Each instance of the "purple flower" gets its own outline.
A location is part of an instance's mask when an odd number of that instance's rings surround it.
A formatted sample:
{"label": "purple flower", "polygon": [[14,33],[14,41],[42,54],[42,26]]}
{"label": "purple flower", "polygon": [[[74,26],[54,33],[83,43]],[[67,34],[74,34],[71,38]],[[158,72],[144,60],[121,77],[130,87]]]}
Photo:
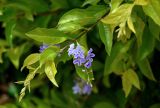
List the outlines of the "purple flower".
{"label": "purple flower", "polygon": [[77,64],[78,66],[82,66],[83,64],[86,68],[90,68],[92,64],[93,60],[93,57],[95,57],[95,54],[91,52],[94,50],[91,48],[90,49],[88,52],[87,56],[85,58],[84,51],[80,45],[78,43],[76,47],[76,49],[74,44],[75,43],[71,44],[68,50],[68,55],[71,56],[72,55],[74,59],[73,62],[73,64]]}
{"label": "purple flower", "polygon": [[89,84],[85,84],[82,90],[83,95],[84,94],[89,94],[87,95],[91,94],[92,88]]}
{"label": "purple flower", "polygon": [[47,47],[48,49],[48,45],[46,44],[44,44],[40,46],[39,52],[41,52],[42,53]]}
{"label": "purple flower", "polygon": [[74,94],[81,94],[81,89],[78,84],[75,84],[72,88]]}
{"label": "purple flower", "polygon": [[[80,95],[84,94],[85,96],[85,94],[90,95],[92,90],[92,89],[91,85],[87,84],[85,84],[87,83],[83,81],[78,83],[77,81],[75,84],[72,88],[74,94],[80,94]],[[80,85],[81,85],[81,86],[80,87]]]}
{"label": "purple flower", "polygon": [[92,64],[93,60],[93,57],[95,57],[95,54],[91,52],[94,50],[91,48],[90,47],[90,51],[89,49],[86,59],[87,62],[83,65],[87,68],[90,68]]}
{"label": "purple flower", "polygon": [[68,50],[68,54],[69,56],[74,54],[74,52],[75,48],[74,50],[75,45],[73,44],[71,44],[69,49]]}

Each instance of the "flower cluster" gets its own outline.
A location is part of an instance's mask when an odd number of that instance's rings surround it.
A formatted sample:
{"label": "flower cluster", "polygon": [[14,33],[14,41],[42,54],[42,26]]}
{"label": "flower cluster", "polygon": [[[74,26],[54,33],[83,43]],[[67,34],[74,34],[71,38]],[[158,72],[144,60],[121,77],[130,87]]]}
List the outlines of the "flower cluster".
{"label": "flower cluster", "polygon": [[75,48],[75,44],[71,44],[68,50],[68,55],[71,56],[71,54],[74,58],[73,63],[79,65],[77,66],[82,66],[83,64],[86,68],[90,68],[92,64],[93,60],[93,57],[95,57],[95,54],[91,52],[94,50],[91,48],[90,49],[88,52],[87,56],[85,58],[84,51],[80,45],[78,43],[76,47]]}
{"label": "flower cluster", "polygon": [[75,83],[75,84],[72,89],[73,89],[73,93],[76,94],[81,94],[79,95],[85,94],[90,95],[92,90],[92,89],[91,85],[84,83],[83,84]]}

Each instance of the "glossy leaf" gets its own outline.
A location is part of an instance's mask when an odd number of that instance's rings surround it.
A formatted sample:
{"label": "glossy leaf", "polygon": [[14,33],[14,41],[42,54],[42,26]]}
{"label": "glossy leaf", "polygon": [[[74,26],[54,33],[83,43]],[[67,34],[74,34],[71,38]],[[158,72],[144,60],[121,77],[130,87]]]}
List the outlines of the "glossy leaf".
{"label": "glossy leaf", "polygon": [[97,20],[103,16],[107,10],[106,9],[104,6],[96,5],[98,6],[92,6],[86,9],[75,9],[71,10],[63,15],[59,21],[58,24],[58,29],[65,32],[72,32],[70,33],[76,32],[81,29],[84,29],[84,26],[91,25],[89,24],[94,24]]}
{"label": "glossy leaf", "polygon": [[41,53],[40,58],[40,66],[42,66],[45,62],[46,61],[50,60],[54,60],[55,56],[56,57],[60,50],[58,47],[54,46],[50,46],[50,47],[46,49]]}
{"label": "glossy leaf", "polygon": [[114,13],[112,12],[116,11],[117,8],[118,10],[119,5],[124,1],[122,0],[111,0],[111,12]]}
{"label": "glossy leaf", "polygon": [[27,36],[37,41],[42,42],[48,44],[57,44],[63,42],[68,38],[70,38],[70,37],[62,32],[57,30],[58,29],[50,28],[52,29],[42,28],[37,28],[25,34],[27,35]]}
{"label": "glossy leaf", "polygon": [[145,28],[144,33],[142,39],[142,43],[138,49],[137,61],[138,60],[142,60],[146,58],[154,49],[155,43],[155,39],[154,38],[149,31],[149,29],[147,28]]}
{"label": "glossy leaf", "polygon": [[147,4],[149,5],[143,6],[143,9],[146,14],[147,15],[153,19],[156,24],[160,25],[160,13],[159,15],[160,9],[160,1],[158,0],[149,0],[151,1]]}
{"label": "glossy leaf", "polygon": [[84,6],[88,4],[95,5],[101,0],[85,0],[85,1],[82,6]]}
{"label": "glossy leaf", "polygon": [[24,61],[23,65],[21,69],[22,71],[24,68],[25,67],[31,65],[39,61],[40,57],[40,54],[39,53],[35,53],[30,55],[24,60]]}
{"label": "glossy leaf", "polygon": [[148,59],[145,59],[140,61],[139,60],[138,65],[143,75],[147,77],[149,79],[155,81],[155,78],[152,72]]}
{"label": "glossy leaf", "polygon": [[135,0],[135,2],[133,2],[137,5],[147,5],[149,2],[149,0]]}
{"label": "glossy leaf", "polygon": [[54,85],[58,87],[58,85],[55,79],[55,74],[56,76],[57,70],[55,64],[53,61],[47,61],[45,64],[45,73],[49,79]]}
{"label": "glossy leaf", "polygon": [[109,15],[105,16],[102,20],[102,22],[106,24],[110,24],[119,25],[119,24],[124,22],[128,20],[127,19],[130,17],[131,11],[132,13],[133,4],[124,4],[122,5],[115,10],[117,11],[112,12],[114,13],[110,12]]}
{"label": "glossy leaf", "polygon": [[112,47],[113,35],[113,30],[111,26],[112,25],[108,25],[100,22],[98,25],[99,33],[101,39],[105,46],[106,51],[108,54],[109,55],[110,55]]}

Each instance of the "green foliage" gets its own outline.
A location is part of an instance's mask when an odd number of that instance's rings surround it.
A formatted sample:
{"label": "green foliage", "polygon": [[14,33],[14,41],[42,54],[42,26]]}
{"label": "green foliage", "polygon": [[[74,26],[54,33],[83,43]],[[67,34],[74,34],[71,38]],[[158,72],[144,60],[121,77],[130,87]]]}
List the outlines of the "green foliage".
{"label": "green foliage", "polygon": [[[1,85],[0,86],[0,91],[4,94],[11,100],[16,99],[13,101],[0,107],[5,108],[28,108],[28,106],[32,108],[116,108],[141,108],[139,107],[159,108],[159,103],[154,102],[154,96],[158,101],[160,96],[158,88],[159,72],[159,59],[155,58],[159,54],[160,28],[160,0],[62,0],[64,1],[56,0],[0,0],[0,20],[1,24],[0,51],[0,83],[7,85],[8,91],[3,92]],[[71,43],[79,43],[82,47],[86,57],[88,49],[92,48],[95,55],[91,68],[87,68],[84,66],[73,65],[72,61],[75,59],[68,55],[68,49]],[[92,92],[89,96],[73,94],[72,88],[74,82],[79,82],[81,87],[83,82],[92,86]],[[38,47],[43,44],[48,46],[39,52]],[[13,84],[13,82],[23,84],[24,87]],[[48,79],[54,86],[48,86]],[[25,92],[28,88],[30,94]],[[21,92],[18,98],[17,92]],[[21,101],[20,104],[17,100]],[[24,71],[21,73],[18,71]],[[42,96],[37,96],[39,94]]]}

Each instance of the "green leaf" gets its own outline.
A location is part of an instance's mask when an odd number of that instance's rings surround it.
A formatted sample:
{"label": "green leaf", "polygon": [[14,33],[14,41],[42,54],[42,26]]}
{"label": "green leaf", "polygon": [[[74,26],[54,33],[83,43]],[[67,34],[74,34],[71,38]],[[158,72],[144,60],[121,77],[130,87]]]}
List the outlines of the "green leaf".
{"label": "green leaf", "polygon": [[140,89],[140,84],[139,79],[136,73],[133,69],[129,69],[123,74],[127,75],[125,76],[128,77],[129,80],[132,85],[133,85],[138,89]]}
{"label": "green leaf", "polygon": [[128,17],[129,18],[132,11],[132,9],[134,5],[132,4],[124,4],[122,5],[115,10],[114,12],[110,12],[109,15],[105,16],[102,20],[103,23],[108,24],[119,25],[119,24],[124,22],[127,21]]}
{"label": "green leaf", "polygon": [[58,87],[58,85],[55,79],[55,74],[56,76],[57,70],[55,64],[53,61],[47,61],[45,64],[45,72],[50,81],[56,86]]}
{"label": "green leaf", "polygon": [[27,44],[24,44],[20,46],[15,48],[11,48],[10,51],[9,49],[7,53],[9,58],[13,64],[16,68],[17,70],[19,67],[19,61],[22,54],[26,45]]}
{"label": "green leaf", "polygon": [[13,42],[12,44],[13,37],[13,33],[12,33],[15,26],[15,21],[11,20],[12,21],[8,21],[6,24],[5,29],[5,33],[6,39],[8,43],[10,46],[11,48],[13,45],[12,46]]}
{"label": "green leaf", "polygon": [[142,60],[146,58],[151,52],[153,52],[155,44],[155,39],[151,34],[148,28],[146,27],[144,31],[142,39],[142,43],[138,49],[137,60]]}
{"label": "green leaf", "polygon": [[160,36],[159,38],[160,32],[160,26],[159,26],[151,19],[148,20],[150,33],[158,40],[160,40]]}
{"label": "green leaf", "polygon": [[101,0],[85,0],[85,1],[82,6],[84,6],[88,4],[95,5]]}
{"label": "green leaf", "polygon": [[152,18],[155,23],[159,25],[160,25],[160,13],[159,15],[160,9],[160,1],[158,0],[150,0],[148,4],[148,5],[143,6],[143,9],[146,14],[147,15]]}
{"label": "green leaf", "polygon": [[3,63],[3,61],[2,57],[3,53],[7,51],[7,49],[3,47],[0,47],[0,63]]}
{"label": "green leaf", "polygon": [[134,24],[135,32],[137,33],[135,33],[137,40],[138,46],[140,46],[142,42],[142,38],[145,25],[143,21],[140,17],[136,16],[133,16]]}
{"label": "green leaf", "polygon": [[58,23],[58,29],[65,32],[69,32],[73,33],[74,32],[78,32],[76,31],[86,28],[83,26],[85,26],[93,24],[104,15],[107,10],[106,9],[103,5],[99,5],[95,6],[90,6],[89,8],[85,9],[75,9],[71,10],[63,15],[60,19]]}
{"label": "green leaf", "polygon": [[106,51],[108,54],[109,55],[110,55],[112,47],[113,35],[113,27],[112,29],[111,25],[108,25],[100,22],[98,23],[99,33],[100,37],[105,46]]}
{"label": "green leaf", "polygon": [[77,66],[75,66],[77,74],[79,75],[79,77],[86,81],[86,82],[91,83],[92,80],[94,80],[94,78],[93,74],[92,69],[87,69],[83,67]]}
{"label": "green leaf", "polygon": [[40,56],[40,66],[42,66],[45,62],[46,61],[50,60],[54,60],[58,53],[59,53],[60,49],[56,46],[51,46],[49,47],[42,52]]}
{"label": "green leaf", "polygon": [[111,0],[111,12],[114,12],[117,8],[118,10],[119,5],[121,4],[123,0]]}
{"label": "green leaf", "polygon": [[67,38],[71,38],[69,36],[58,30],[54,28],[46,29],[48,28],[37,28],[25,34],[27,35],[27,36],[37,41],[42,42],[48,44],[56,44],[64,42]]}
{"label": "green leaf", "polygon": [[135,0],[135,2],[133,2],[137,5],[147,5],[149,2],[149,0]]}
{"label": "green leaf", "polygon": [[98,102],[100,103],[96,103],[93,108],[117,108],[113,103],[109,102]]}
{"label": "green leaf", "polygon": [[132,18],[130,16],[127,21],[128,26],[131,31],[135,33],[136,33],[133,23]]}
{"label": "green leaf", "polygon": [[124,74],[127,72],[125,72],[122,77],[122,83],[123,89],[125,93],[125,97],[127,97],[129,94],[132,88],[132,82],[131,84],[130,79],[127,74]]}
{"label": "green leaf", "polygon": [[113,46],[110,56],[107,56],[105,63],[104,74],[104,75],[108,75],[113,71],[113,67],[116,66],[114,65],[120,62],[124,56],[124,54],[128,51],[131,46],[133,42],[133,40],[129,40],[127,43],[115,42],[117,43]]}
{"label": "green leaf", "polygon": [[39,53],[35,53],[30,55],[24,60],[24,61],[23,65],[21,69],[21,71],[25,68],[23,67],[29,66],[37,62],[37,60],[38,62],[40,58],[40,54]]}
{"label": "green leaf", "polygon": [[147,77],[147,78],[151,80],[156,81],[152,72],[148,59],[145,59],[140,61],[139,60],[138,65],[143,75]]}

